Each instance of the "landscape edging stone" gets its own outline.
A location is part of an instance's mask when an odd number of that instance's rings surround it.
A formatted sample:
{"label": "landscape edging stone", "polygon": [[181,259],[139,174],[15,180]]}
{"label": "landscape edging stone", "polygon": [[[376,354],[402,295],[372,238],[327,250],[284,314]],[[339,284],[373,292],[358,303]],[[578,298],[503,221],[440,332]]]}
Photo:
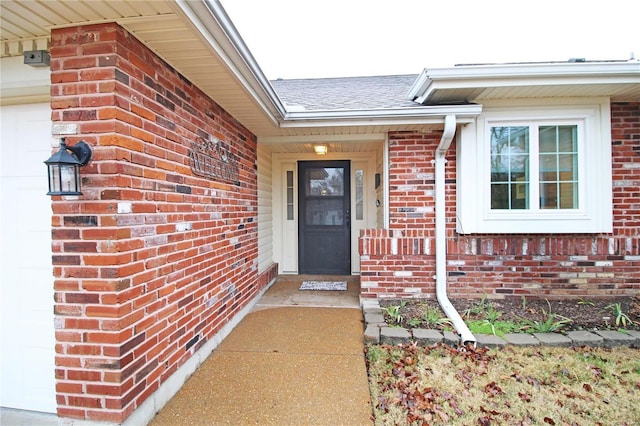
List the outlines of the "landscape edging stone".
{"label": "landscape edging stone", "polygon": [[[627,346],[634,348],[640,348],[640,331],[634,330],[628,330],[624,333],[613,330],[603,330],[594,332],[584,331],[569,331],[566,335],[558,333],[514,333],[506,335],[505,338],[493,335],[475,335],[478,346],[495,347],[500,347],[508,345],[517,346],[531,346],[535,345],[568,347],[591,346],[602,346],[606,347]],[[400,327],[390,327],[384,322],[380,323],[380,317],[384,318],[379,302],[373,303],[369,300],[365,309],[363,305],[365,343],[409,344],[413,342],[430,345],[440,342],[451,345],[459,344],[459,336],[455,333],[448,331],[441,332],[433,329],[412,329]]]}

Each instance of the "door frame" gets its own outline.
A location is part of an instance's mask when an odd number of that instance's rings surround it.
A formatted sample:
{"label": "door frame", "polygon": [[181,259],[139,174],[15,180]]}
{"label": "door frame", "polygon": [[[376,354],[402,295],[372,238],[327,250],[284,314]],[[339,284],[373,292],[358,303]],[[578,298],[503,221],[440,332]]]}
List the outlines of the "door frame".
{"label": "door frame", "polygon": [[[355,183],[354,174],[356,169],[364,169],[364,216],[362,220],[356,220],[352,214],[351,227],[351,275],[359,275],[359,263],[358,240],[361,229],[378,228],[383,226],[379,221],[381,207],[376,207],[376,189],[374,183],[374,176],[380,166],[381,153],[372,150],[360,152],[343,152],[329,153],[321,158],[312,153],[305,154],[295,153],[274,153],[271,157],[272,170],[271,195],[272,201],[270,218],[272,222],[272,245],[273,261],[278,264],[278,274],[299,274],[298,263],[298,198],[297,194],[298,168],[298,161],[333,160],[347,160],[351,162],[351,209],[353,214],[353,207],[355,203]],[[291,219],[287,219],[287,172],[291,172],[295,187],[293,191],[293,209],[295,213]]]}

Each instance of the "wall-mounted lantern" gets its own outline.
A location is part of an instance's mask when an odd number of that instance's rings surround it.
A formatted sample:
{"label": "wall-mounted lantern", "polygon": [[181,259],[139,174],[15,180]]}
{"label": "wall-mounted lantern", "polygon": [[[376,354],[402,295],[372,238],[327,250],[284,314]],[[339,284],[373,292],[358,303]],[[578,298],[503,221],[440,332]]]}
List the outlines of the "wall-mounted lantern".
{"label": "wall-mounted lantern", "polygon": [[79,141],[75,146],[67,146],[65,142],[65,138],[61,138],[59,150],[44,162],[47,166],[48,171],[49,191],[46,195],[82,195],[80,188],[80,177],[79,168],[87,164],[90,160],[92,156],[92,151],[89,145],[83,141]]}

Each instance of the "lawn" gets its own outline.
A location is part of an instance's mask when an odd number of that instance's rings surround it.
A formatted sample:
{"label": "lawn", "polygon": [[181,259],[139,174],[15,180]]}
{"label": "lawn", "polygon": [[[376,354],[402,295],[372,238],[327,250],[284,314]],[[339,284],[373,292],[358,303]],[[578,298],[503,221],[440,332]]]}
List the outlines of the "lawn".
{"label": "lawn", "polygon": [[477,348],[463,351],[441,344],[428,347],[412,345],[368,345],[366,351],[375,423],[379,425],[453,425],[637,425],[640,421],[640,350],[624,347],[611,349],[597,348],[508,347],[497,349]]}

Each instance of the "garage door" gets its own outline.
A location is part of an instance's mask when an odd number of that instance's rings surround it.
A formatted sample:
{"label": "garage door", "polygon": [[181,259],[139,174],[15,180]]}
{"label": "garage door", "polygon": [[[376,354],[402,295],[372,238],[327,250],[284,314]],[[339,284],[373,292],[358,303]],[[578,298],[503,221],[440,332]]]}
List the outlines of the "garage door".
{"label": "garage door", "polygon": [[48,195],[46,169],[43,163],[51,154],[51,132],[50,109],[48,104],[1,106],[0,173],[0,307],[1,311],[0,358],[0,406],[44,412],[55,412],[54,341],[53,306],[53,283],[51,261],[51,204]]}

